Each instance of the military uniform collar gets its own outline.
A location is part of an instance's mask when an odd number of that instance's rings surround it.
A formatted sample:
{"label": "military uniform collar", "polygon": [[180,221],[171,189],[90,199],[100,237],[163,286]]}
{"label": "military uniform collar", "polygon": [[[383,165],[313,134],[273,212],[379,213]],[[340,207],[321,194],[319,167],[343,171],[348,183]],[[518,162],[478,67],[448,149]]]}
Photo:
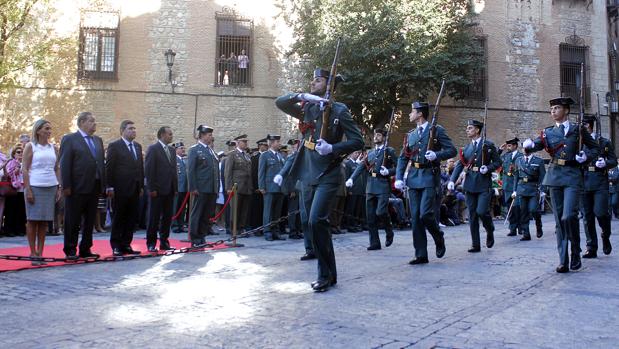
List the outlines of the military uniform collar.
{"label": "military uniform collar", "polygon": [[471,144],[475,143],[478,144],[480,143],[481,139],[481,137],[478,137],[478,138],[471,140]]}
{"label": "military uniform collar", "polygon": [[561,124],[563,124],[566,130],[568,130],[570,125],[570,124],[569,120],[567,120],[562,123],[556,123],[556,127],[560,127]]}
{"label": "military uniform collar", "polygon": [[199,144],[206,148],[208,148],[210,147],[201,141],[198,141]]}
{"label": "military uniform collar", "polygon": [[425,131],[427,128],[429,122],[427,121],[425,121],[422,125],[418,125],[417,128],[418,130],[419,128],[420,127]]}

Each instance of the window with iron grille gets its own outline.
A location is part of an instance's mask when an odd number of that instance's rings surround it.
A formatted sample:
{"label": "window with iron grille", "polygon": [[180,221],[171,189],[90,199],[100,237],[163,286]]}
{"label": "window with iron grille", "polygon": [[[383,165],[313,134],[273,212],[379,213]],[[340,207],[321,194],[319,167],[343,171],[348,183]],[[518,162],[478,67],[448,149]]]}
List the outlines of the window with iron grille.
{"label": "window with iron grille", "polygon": [[487,36],[477,36],[475,39],[475,43],[479,46],[479,50],[481,57],[481,64],[474,69],[472,75],[472,84],[466,88],[464,94],[468,99],[475,100],[485,100],[487,96]]}
{"label": "window with iron grille", "polygon": [[[581,44],[585,42],[574,42],[574,37],[571,43],[560,43],[560,88],[561,96],[570,97],[575,101],[578,106],[580,105],[580,93],[581,83],[584,83],[584,96],[585,106],[590,106],[591,96],[589,76],[588,52],[589,48]],[[584,78],[581,74],[581,64],[584,63]]]}
{"label": "window with iron grille", "polygon": [[97,80],[117,80],[118,62],[119,32],[119,12],[108,12],[86,11],[83,12],[80,26],[78,63],[78,80],[88,79]]}
{"label": "window with iron grille", "polygon": [[252,75],[253,57],[251,56],[253,39],[253,20],[240,17],[230,8],[224,7],[222,11],[216,13],[217,27],[215,66],[215,86],[227,86],[252,87]]}

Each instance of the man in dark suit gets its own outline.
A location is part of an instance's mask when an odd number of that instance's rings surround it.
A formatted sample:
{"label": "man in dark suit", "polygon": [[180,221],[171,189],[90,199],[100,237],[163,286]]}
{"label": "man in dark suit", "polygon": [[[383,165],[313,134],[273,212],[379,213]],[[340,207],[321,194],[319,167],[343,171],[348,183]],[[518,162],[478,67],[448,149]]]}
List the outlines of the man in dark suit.
{"label": "man in dark suit", "polygon": [[82,239],[79,245],[79,257],[86,258],[96,258],[100,256],[91,252],[92,242],[92,234],[95,216],[97,212],[98,197],[104,193],[105,176],[103,143],[100,137],[93,136],[96,131],[96,123],[94,115],[90,112],[80,112],[77,121],[78,131],[64,136],[61,142],[60,155],[60,164],[63,192],[65,199],[65,220],[64,251],[68,259],[73,260],[77,259],[77,247],[80,228],[82,232]]}
{"label": "man in dark suit", "polygon": [[142,149],[141,144],[134,142],[136,135],[136,128],[134,122],[125,119],[120,125],[121,138],[109,144],[107,149],[106,166],[107,194],[109,198],[113,198],[112,207],[114,212],[110,242],[114,256],[120,256],[124,254],[140,254],[140,251],[133,250],[131,245],[138,215],[139,198],[143,191],[143,181],[144,175]]}
{"label": "man in dark suit", "polygon": [[173,204],[174,196],[177,190],[177,175],[175,150],[169,145],[173,139],[173,133],[170,127],[164,126],[157,131],[158,141],[148,147],[145,160],[145,170],[147,190],[150,198],[149,207],[149,220],[147,228],[147,247],[149,252],[156,252],[157,232],[159,230],[160,250],[168,250],[173,249],[170,245],[168,240],[173,212]]}

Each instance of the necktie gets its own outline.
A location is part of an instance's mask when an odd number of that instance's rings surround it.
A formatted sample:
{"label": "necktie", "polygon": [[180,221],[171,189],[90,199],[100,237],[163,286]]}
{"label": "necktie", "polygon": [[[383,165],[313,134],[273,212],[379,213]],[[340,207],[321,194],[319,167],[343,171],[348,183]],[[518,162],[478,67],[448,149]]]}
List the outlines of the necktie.
{"label": "necktie", "polygon": [[423,127],[419,127],[419,135],[421,136],[423,133],[424,128]]}
{"label": "necktie", "polygon": [[172,154],[170,150],[166,145],[164,149],[170,162],[170,163],[174,163],[175,162]]}
{"label": "necktie", "polygon": [[134,160],[137,160],[137,156],[133,147],[133,143],[131,141],[128,146],[131,153],[132,153]]}
{"label": "necktie", "polygon": [[475,151],[477,148],[477,141],[473,141],[473,147]]}
{"label": "necktie", "polygon": [[526,158],[526,165],[528,165],[530,160],[530,157],[526,157],[525,160]]}
{"label": "necktie", "polygon": [[96,152],[94,143],[92,139],[92,136],[86,136],[86,141],[88,146],[90,150],[92,155],[96,158]]}
{"label": "necktie", "polygon": [[564,136],[565,136],[565,126],[564,124],[560,124],[559,128]]}

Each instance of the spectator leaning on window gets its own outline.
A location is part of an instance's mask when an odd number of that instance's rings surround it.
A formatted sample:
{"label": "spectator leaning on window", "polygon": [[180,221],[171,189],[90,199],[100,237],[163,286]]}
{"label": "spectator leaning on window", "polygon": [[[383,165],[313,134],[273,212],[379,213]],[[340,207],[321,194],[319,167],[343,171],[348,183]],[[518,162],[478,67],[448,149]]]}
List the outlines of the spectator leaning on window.
{"label": "spectator leaning on window", "polygon": [[246,51],[243,49],[238,57],[238,82],[242,84],[246,84],[248,81],[248,75],[249,59],[247,55],[246,56]]}

